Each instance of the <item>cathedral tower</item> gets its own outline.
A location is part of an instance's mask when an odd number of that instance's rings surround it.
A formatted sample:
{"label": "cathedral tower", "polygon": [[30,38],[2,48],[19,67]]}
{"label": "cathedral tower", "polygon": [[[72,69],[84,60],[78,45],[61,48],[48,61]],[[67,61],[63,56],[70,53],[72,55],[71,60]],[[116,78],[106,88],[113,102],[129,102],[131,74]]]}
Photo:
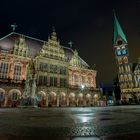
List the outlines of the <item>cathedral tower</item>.
{"label": "cathedral tower", "polygon": [[114,32],[113,43],[113,47],[115,52],[115,56],[118,69],[118,75],[121,91],[124,89],[129,89],[134,87],[133,78],[132,68],[132,64],[130,63],[129,62],[128,44],[126,37],[121,27],[115,14],[114,15]]}

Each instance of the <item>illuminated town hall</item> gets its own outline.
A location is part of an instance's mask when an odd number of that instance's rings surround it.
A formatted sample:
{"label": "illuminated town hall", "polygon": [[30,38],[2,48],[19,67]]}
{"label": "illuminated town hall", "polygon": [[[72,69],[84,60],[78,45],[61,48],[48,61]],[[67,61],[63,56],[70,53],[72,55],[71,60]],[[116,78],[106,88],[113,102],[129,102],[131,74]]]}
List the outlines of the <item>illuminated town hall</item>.
{"label": "illuminated town hall", "polygon": [[4,37],[0,39],[0,105],[5,107],[18,106],[22,104],[26,105],[31,104],[32,101],[37,103],[38,106],[93,106],[96,104],[99,97],[99,91],[96,87],[96,76],[97,72],[95,69],[91,69],[89,65],[79,56],[78,51],[71,48],[62,46],[57,38],[56,32],[53,31],[47,41],[44,41],[17,33],[13,32]]}

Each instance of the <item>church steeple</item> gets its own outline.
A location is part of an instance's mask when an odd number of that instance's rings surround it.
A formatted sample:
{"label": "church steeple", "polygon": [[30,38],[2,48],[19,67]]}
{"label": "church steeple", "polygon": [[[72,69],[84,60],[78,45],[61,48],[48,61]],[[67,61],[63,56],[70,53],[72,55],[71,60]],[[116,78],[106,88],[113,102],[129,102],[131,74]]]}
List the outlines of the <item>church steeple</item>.
{"label": "church steeple", "polygon": [[121,43],[118,41],[121,41],[125,44],[127,44],[127,40],[125,35],[123,31],[117,18],[115,12],[114,13],[114,35],[113,42],[114,48],[116,45],[120,45],[117,43]]}
{"label": "church steeple", "polygon": [[131,63],[129,63],[129,56],[127,44],[128,44],[126,37],[123,31],[115,14],[114,15],[114,36],[113,45],[115,53],[116,61],[118,69],[118,76],[121,89],[133,88],[132,87],[134,86],[133,82],[133,78],[132,67]]}

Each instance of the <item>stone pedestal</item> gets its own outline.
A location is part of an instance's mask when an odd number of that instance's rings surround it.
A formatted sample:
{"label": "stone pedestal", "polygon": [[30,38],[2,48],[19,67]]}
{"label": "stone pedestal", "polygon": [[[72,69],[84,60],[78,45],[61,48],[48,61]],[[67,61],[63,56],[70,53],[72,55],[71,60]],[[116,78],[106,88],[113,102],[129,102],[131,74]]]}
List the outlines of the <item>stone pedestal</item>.
{"label": "stone pedestal", "polygon": [[37,107],[37,98],[29,96],[30,97],[26,97],[21,100],[21,106],[26,107]]}
{"label": "stone pedestal", "polygon": [[59,95],[57,95],[57,107],[59,107]]}
{"label": "stone pedestal", "polygon": [[69,106],[69,98],[67,96],[67,106]]}

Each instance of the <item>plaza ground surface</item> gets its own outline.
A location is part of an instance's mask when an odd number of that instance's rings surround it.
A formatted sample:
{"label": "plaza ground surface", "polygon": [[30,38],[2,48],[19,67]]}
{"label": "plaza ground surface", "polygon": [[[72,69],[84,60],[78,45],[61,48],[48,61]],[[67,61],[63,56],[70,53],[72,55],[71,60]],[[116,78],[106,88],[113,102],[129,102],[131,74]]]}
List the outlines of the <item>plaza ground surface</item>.
{"label": "plaza ground surface", "polygon": [[0,108],[0,140],[28,140],[32,139],[36,140],[123,140],[136,140],[140,139],[140,106],[115,106],[111,107],[82,107],[68,108],[70,107],[62,108]]}

